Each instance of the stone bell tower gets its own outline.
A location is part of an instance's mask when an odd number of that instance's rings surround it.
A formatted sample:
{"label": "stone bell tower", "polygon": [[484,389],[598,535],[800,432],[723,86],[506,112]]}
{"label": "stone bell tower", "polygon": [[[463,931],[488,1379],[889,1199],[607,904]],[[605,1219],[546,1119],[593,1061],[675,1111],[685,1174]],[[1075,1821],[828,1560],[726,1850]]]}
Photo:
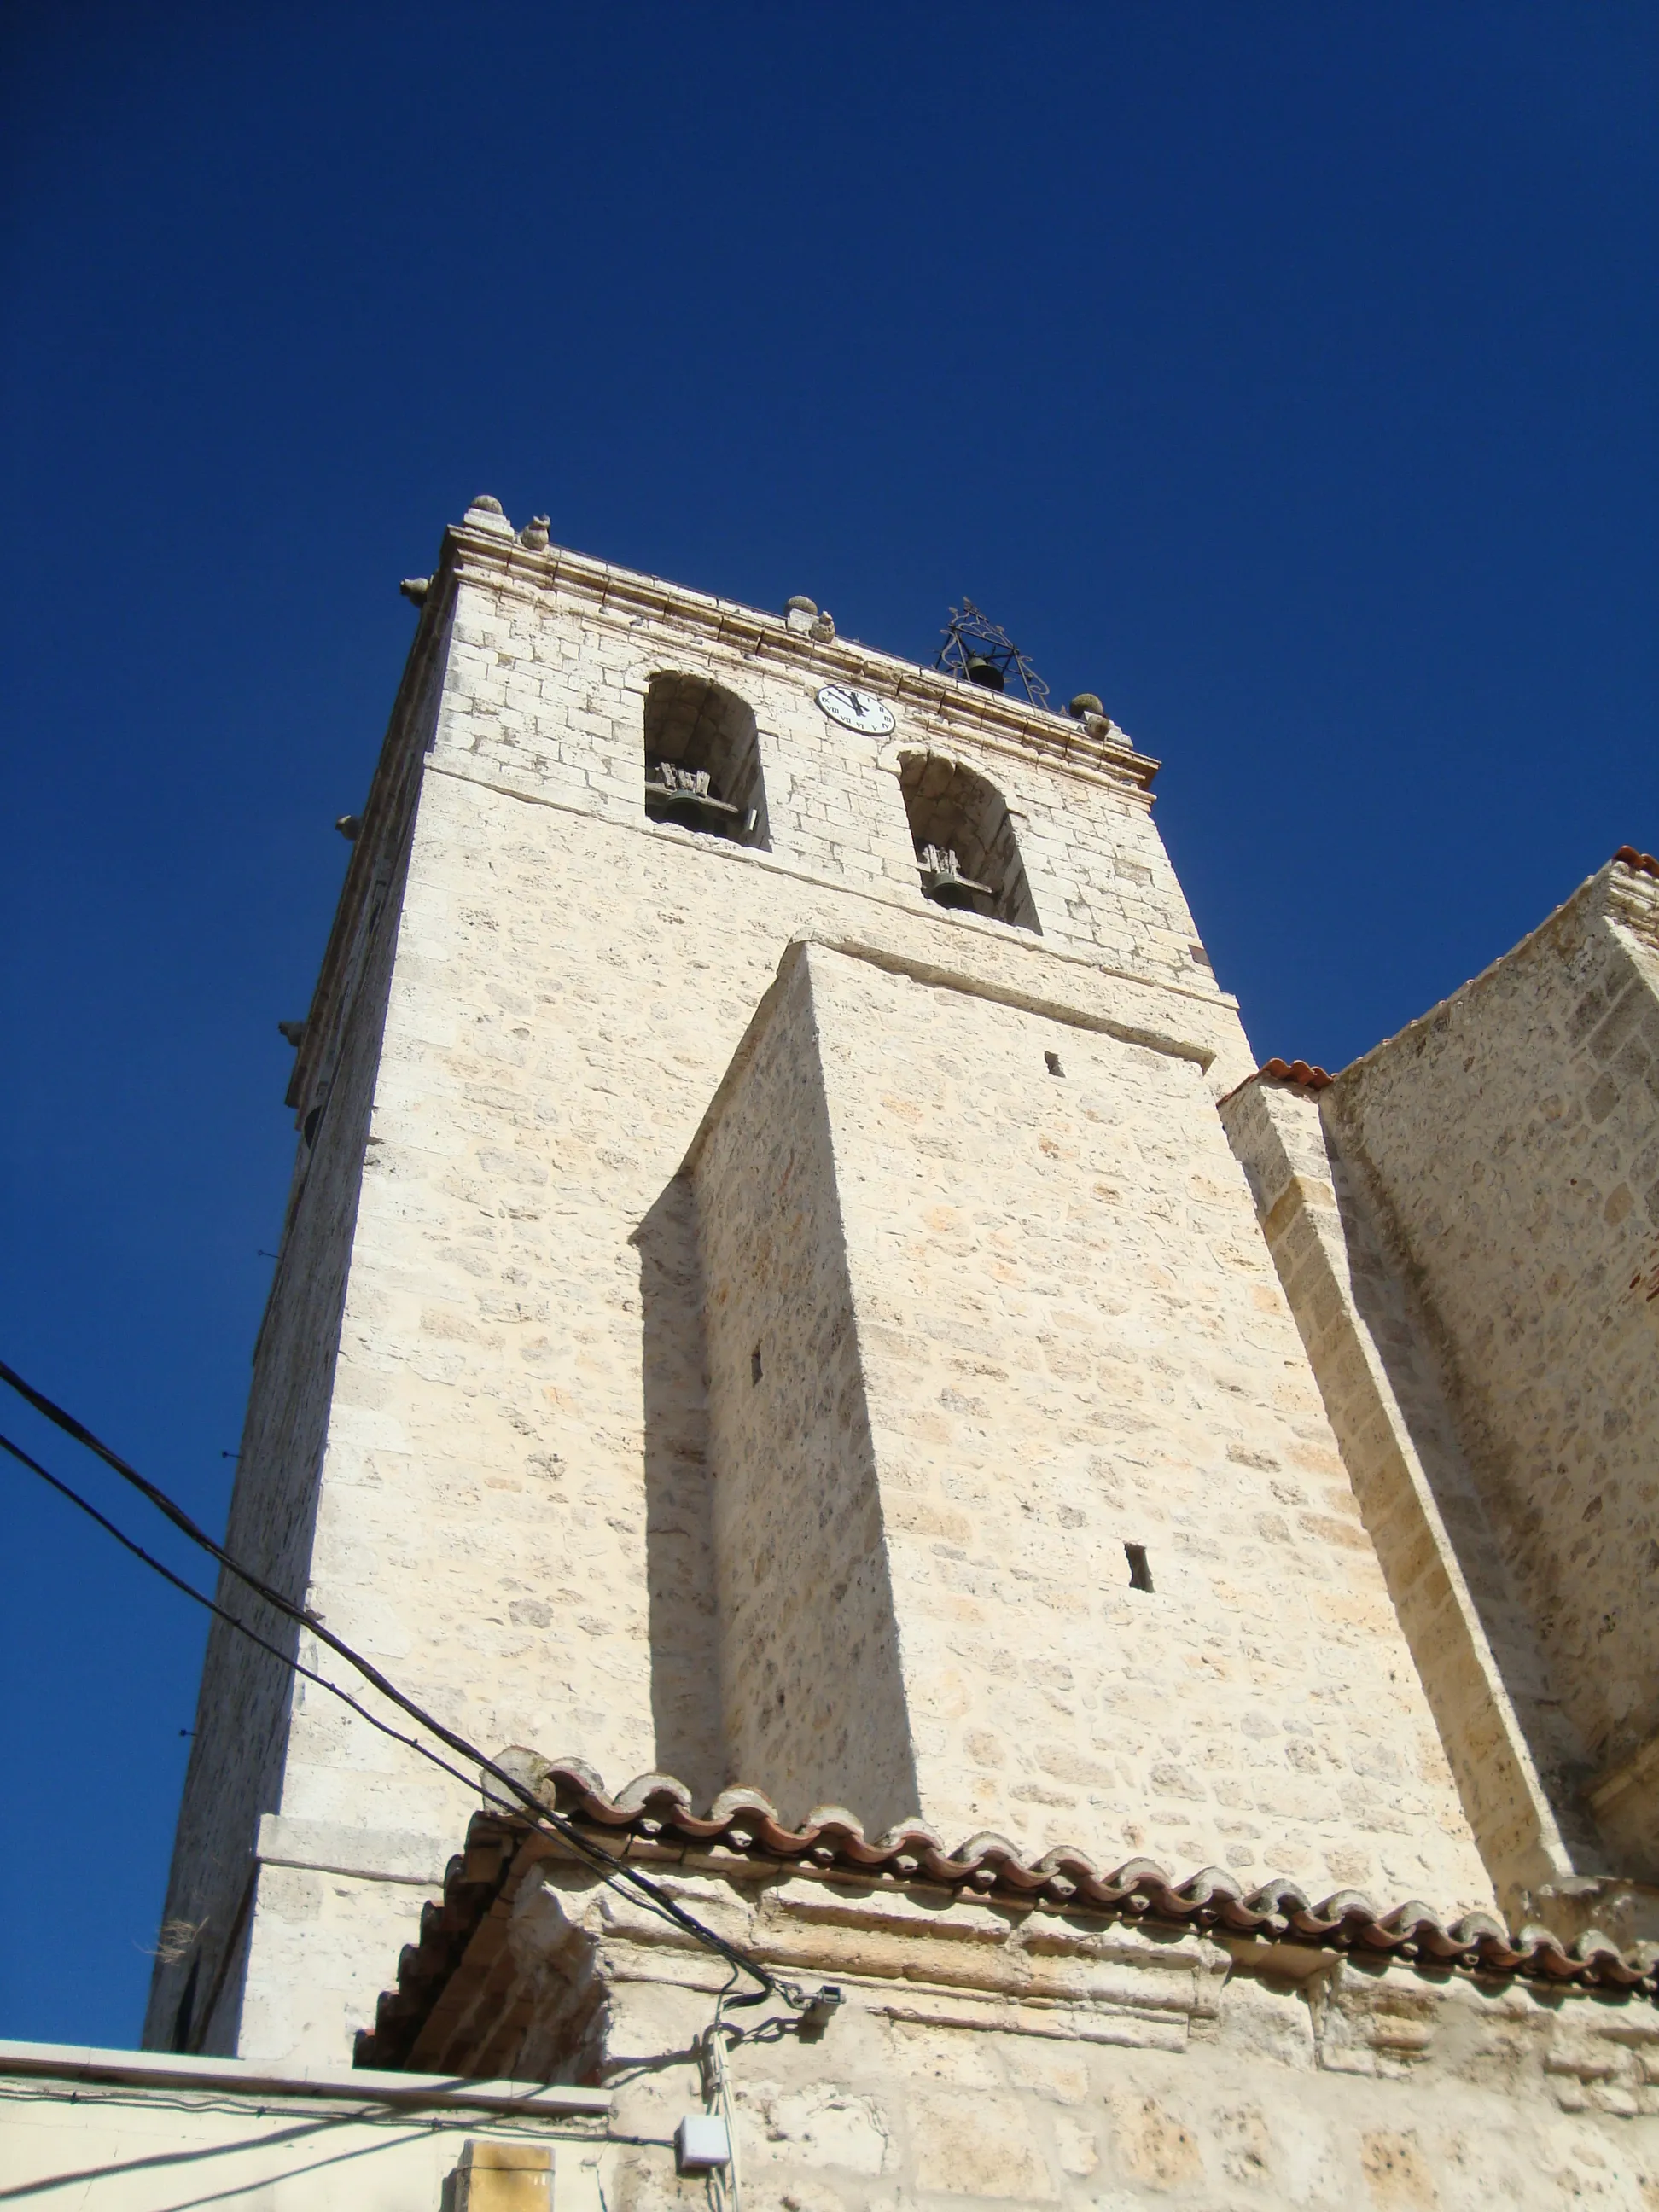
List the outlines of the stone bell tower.
{"label": "stone bell tower", "polygon": [[[447,535],[419,620],[301,1042],[290,1096],[301,1135],[281,1255],[258,1342],[228,1542],[484,1749],[532,1745],[605,1778],[674,1776],[697,1804],[743,1784],[793,1818],[835,1804],[874,1835],[917,1816],[947,1840],[992,1830],[1030,1862],[1057,1845],[1332,1891],[1355,1885],[1467,1908],[1572,1866],[1547,1808],[1497,1833],[1427,1695],[1218,1103],[1255,1069],[1233,1000],[1218,988],[1150,816],[1155,765],[1091,702],[1072,715],[851,644],[806,600],[768,616],[558,549],[482,497]],[[270,2058],[343,2058],[478,1798],[215,1626],[167,1910],[196,1940],[156,1972],[150,2041]]]}

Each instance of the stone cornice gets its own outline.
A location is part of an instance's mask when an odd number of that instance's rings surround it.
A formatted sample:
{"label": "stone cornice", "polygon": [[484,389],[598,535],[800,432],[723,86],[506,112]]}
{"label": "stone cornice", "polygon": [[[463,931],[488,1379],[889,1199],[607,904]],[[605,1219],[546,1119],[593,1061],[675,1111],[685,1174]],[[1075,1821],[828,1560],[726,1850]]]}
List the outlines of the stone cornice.
{"label": "stone cornice", "polygon": [[988,691],[848,639],[820,641],[791,630],[783,618],[550,544],[540,548],[522,544],[503,520],[496,530],[477,526],[475,511],[445,533],[442,565],[459,580],[565,598],[620,618],[651,617],[714,644],[826,681],[856,679],[893,702],[927,714],[946,735],[1012,751],[1061,769],[1084,769],[1140,793],[1147,793],[1161,763],[1141,753],[1103,716],[1085,723]]}

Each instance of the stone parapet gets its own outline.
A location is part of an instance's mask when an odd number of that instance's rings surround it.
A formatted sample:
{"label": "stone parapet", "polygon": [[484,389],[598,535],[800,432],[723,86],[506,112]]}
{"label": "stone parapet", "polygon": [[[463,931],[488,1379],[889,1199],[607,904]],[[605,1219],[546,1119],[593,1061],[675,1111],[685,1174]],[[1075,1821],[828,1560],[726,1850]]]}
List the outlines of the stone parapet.
{"label": "stone parapet", "polygon": [[426,623],[441,618],[449,587],[457,579],[478,583],[545,608],[562,600],[616,625],[659,625],[685,640],[732,652],[756,666],[775,661],[830,682],[851,678],[926,712],[949,732],[1068,768],[1086,769],[1145,791],[1160,767],[1103,714],[1077,717],[1037,708],[1012,692],[995,693],[852,640],[816,636],[778,616],[554,545],[528,547],[510,535],[482,529],[471,514],[446,533],[441,571],[426,601]]}

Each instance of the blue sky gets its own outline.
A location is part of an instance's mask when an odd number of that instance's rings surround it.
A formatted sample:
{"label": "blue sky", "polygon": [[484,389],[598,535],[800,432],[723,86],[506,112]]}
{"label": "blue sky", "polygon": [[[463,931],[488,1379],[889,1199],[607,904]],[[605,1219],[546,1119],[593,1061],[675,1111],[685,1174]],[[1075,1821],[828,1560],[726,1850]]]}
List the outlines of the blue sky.
{"label": "blue sky", "polygon": [[[1158,816],[1215,962],[1260,1050],[1342,1064],[1495,957],[1624,842],[1659,848],[1654,767],[1656,15],[1638,4],[1192,4],[728,7],[61,5],[0,17],[0,416],[3,416],[6,1115],[0,1350],[217,1524],[292,1155],[279,1018],[304,1013],[347,854],[331,823],[362,801],[413,622],[396,582],[431,568],[441,526],[484,489],[578,548],[766,607],[806,591],[853,636],[925,660],[964,591],[1006,624],[1061,697],[1091,688],[1164,769]],[[120,2044],[136,2039],[200,1662],[198,1620],[58,1504],[0,1473],[8,1555],[0,2034]],[[54,1442],[42,1454],[107,1500],[102,1480]]]}

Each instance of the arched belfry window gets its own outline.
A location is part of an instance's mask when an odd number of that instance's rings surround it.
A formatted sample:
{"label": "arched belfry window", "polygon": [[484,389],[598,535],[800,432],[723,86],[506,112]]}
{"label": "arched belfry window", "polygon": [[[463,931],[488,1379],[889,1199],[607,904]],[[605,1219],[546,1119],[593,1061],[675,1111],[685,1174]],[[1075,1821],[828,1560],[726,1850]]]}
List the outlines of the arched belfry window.
{"label": "arched belfry window", "polygon": [[1039,923],[1007,808],[997,788],[969,768],[937,755],[908,755],[902,758],[900,781],[924,894],[936,903],[1041,933]]}
{"label": "arched belfry window", "polygon": [[754,714],[740,698],[702,677],[666,672],[653,678],[647,690],[644,716],[645,799],[649,817],[758,848],[769,846],[765,799]]}

